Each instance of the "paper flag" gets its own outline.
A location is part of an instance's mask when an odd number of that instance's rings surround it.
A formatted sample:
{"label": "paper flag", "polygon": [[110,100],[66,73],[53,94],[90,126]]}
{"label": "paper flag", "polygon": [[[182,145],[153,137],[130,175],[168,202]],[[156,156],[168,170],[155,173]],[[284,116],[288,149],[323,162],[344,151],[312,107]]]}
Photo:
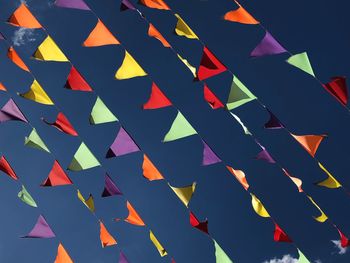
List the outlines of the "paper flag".
{"label": "paper flag", "polygon": [[285,232],[281,229],[277,223],[273,223],[275,224],[274,237],[274,241],[277,242],[287,242],[291,243],[292,241]]}
{"label": "paper flag", "polygon": [[90,9],[83,0],[57,0],[54,2],[55,6],[65,8],[70,8],[82,10],[90,10]]}
{"label": "paper flag", "polygon": [[108,246],[112,246],[117,244],[117,241],[111,235],[107,230],[103,223],[100,220],[100,237],[101,243],[103,248]]}
{"label": "paper flag", "polygon": [[94,90],[91,87],[83,77],[74,66],[72,66],[66,82],[64,87],[67,89],[80,91],[84,91],[89,92]]}
{"label": "paper flag", "polygon": [[25,4],[26,3],[22,3],[14,12],[8,20],[8,21],[11,25],[26,28],[37,29],[42,27],[40,24]]}
{"label": "paper flag", "polygon": [[195,72],[197,72],[196,68],[189,63],[188,60],[184,59],[180,54],[177,54],[177,55],[180,60],[191,72],[195,79],[197,77],[197,73]]}
{"label": "paper flag", "polygon": [[122,195],[122,193],[119,189],[115,184],[108,174],[106,172],[105,177],[105,184],[104,189],[101,196],[103,197],[107,197],[117,195]]}
{"label": "paper flag", "polygon": [[316,183],[316,185],[321,186],[328,188],[329,188],[333,189],[342,187],[342,186],[322,164],[318,162],[319,167],[327,174],[328,178],[320,182]]}
{"label": "paper flag", "polygon": [[78,188],[77,191],[77,196],[80,201],[93,213],[95,212],[95,208],[94,201],[92,194],[89,195],[88,199],[85,199],[79,190]]}
{"label": "paper flag", "polygon": [[214,152],[203,140],[202,142],[204,147],[203,150],[203,154],[202,165],[204,166],[213,164],[218,163],[223,161],[214,153]]}
{"label": "paper flag", "polygon": [[302,185],[302,180],[296,177],[291,176],[289,172],[286,169],[282,168],[283,171],[286,176],[288,176],[297,187],[299,192],[303,192]]}
{"label": "paper flag", "polygon": [[163,140],[163,142],[167,142],[172,141],[190,136],[197,134],[197,132],[181,113],[182,112],[178,111],[177,115],[171,126],[170,130],[168,131]]}
{"label": "paper flag", "polygon": [[26,145],[33,148],[48,152],[49,154],[50,152],[50,151],[40,137],[35,128],[33,128],[32,131],[28,137],[25,137],[25,141],[24,145]]}
{"label": "paper flag", "polygon": [[168,183],[169,186],[183,203],[187,208],[188,206],[188,205],[195,191],[196,186],[196,182],[195,182],[191,185],[177,188],[172,186]]}
{"label": "paper flag", "polygon": [[58,247],[57,254],[57,255],[54,263],[73,263],[73,260],[72,260],[67,252],[61,243],[60,242]]}
{"label": "paper flag", "polygon": [[298,263],[311,263],[299,249],[298,250],[299,257],[298,259]]}
{"label": "paper flag", "polygon": [[199,39],[198,37],[187,24],[178,14],[174,14],[177,19],[177,25],[176,23],[175,33],[180,36],[183,36],[190,39]]}
{"label": "paper flag", "polygon": [[0,40],[4,40],[5,38],[1,32],[0,33]]}
{"label": "paper flag", "polygon": [[258,215],[262,217],[270,217],[269,213],[267,211],[259,199],[253,194],[251,194],[252,200],[252,204],[253,208]]}
{"label": "paper flag", "polygon": [[169,43],[157,29],[150,23],[149,22],[148,36],[153,37],[160,41],[164,47],[169,48],[172,46]]}
{"label": "paper flag", "polygon": [[201,81],[226,71],[227,69],[215,56],[207,47],[203,47],[203,53],[202,57],[198,71],[198,79]]}
{"label": "paper flag", "polygon": [[35,59],[45,61],[67,62],[69,62],[68,58],[67,58],[57,45],[52,38],[48,35],[45,40],[41,43],[35,52],[33,56]]}
{"label": "paper flag", "polygon": [[265,122],[264,128],[269,129],[278,129],[285,128],[285,127],[279,120],[270,110],[266,108],[266,109],[270,116],[270,118],[266,124]]}
{"label": "paper flag", "polygon": [[168,98],[165,95],[153,81],[152,86],[152,88],[150,97],[148,101],[143,105],[143,109],[156,109],[172,106],[172,104]]}
{"label": "paper flag", "polygon": [[13,120],[16,121],[20,121],[28,123],[28,121],[24,115],[16,104],[12,99],[8,99],[10,100],[0,109],[0,123]]}
{"label": "paper flag", "polygon": [[258,160],[263,160],[269,163],[273,164],[277,163],[276,162],[273,158],[265,148],[263,148],[263,149],[255,158]]}
{"label": "paper flag", "polygon": [[233,263],[232,261],[225,252],[214,239],[213,239],[215,250],[216,263]]}
{"label": "paper flag", "polygon": [[140,151],[139,147],[137,145],[131,137],[125,130],[123,127],[121,127],[114,141],[110,147],[106,155],[106,158],[110,158],[125,155],[131,153]]}
{"label": "paper flag", "polygon": [[167,255],[168,254],[164,247],[161,244],[155,236],[151,230],[150,233],[150,239],[151,241],[154,245],[158,251],[161,257],[163,257]]}
{"label": "paper flag", "polygon": [[163,180],[164,178],[157,168],[154,165],[147,156],[145,153],[143,156],[143,165],[142,163],[143,176],[150,181],[159,180]]}
{"label": "paper flag", "polygon": [[201,231],[209,235],[208,228],[208,220],[206,219],[205,221],[201,222],[197,219],[193,212],[190,211],[190,224],[195,228],[196,228]]}
{"label": "paper flag", "polygon": [[129,263],[129,262],[126,257],[124,253],[121,251],[120,250],[119,257],[119,263]]}
{"label": "paper flag", "polygon": [[146,76],[147,74],[142,68],[130,54],[125,50],[125,56],[121,66],[120,67],[117,71],[115,75],[115,78],[119,80],[130,79],[130,78]]}
{"label": "paper flag", "polygon": [[349,246],[350,246],[350,242],[348,238],[337,228],[338,231],[341,238],[341,247],[345,248]]}
{"label": "paper flag", "polygon": [[318,210],[321,214],[320,216],[314,217],[313,218],[317,221],[321,223],[324,223],[328,218],[327,216],[316,203],[313,199],[312,197],[307,195],[308,198],[312,203]]}
{"label": "paper flag", "polygon": [[0,90],[3,91],[7,91],[7,90],[3,83],[0,82]]}
{"label": "paper flag", "polygon": [[170,9],[166,3],[162,0],[139,0],[139,3],[147,7],[152,8],[164,10],[170,10]]}
{"label": "paper flag", "polygon": [[26,92],[18,95],[29,100],[35,101],[35,102],[47,105],[54,105],[53,101],[50,98],[46,93],[39,83],[38,83],[36,79],[34,79],[34,80],[29,90],[29,91]]}
{"label": "paper flag", "polygon": [[90,124],[100,124],[118,121],[117,117],[111,112],[100,98],[101,97],[97,97],[96,101],[93,107],[91,112],[89,122],[90,120]]}
{"label": "paper flag", "polygon": [[25,236],[21,237],[24,238],[54,238],[55,236],[55,235],[48,224],[45,219],[42,215],[40,215],[35,225],[31,231]]}
{"label": "paper flag", "polygon": [[119,45],[120,43],[113,35],[109,30],[102,22],[99,18],[95,27],[91,32],[86,40],[84,41],[83,46],[86,47],[95,47],[109,45]]}
{"label": "paper flag", "polygon": [[79,171],[89,169],[97,166],[101,166],[99,162],[89,149],[85,144],[86,143],[82,142],[75,154],[71,163],[68,168],[68,170],[75,171]]}
{"label": "paper flag", "polygon": [[[239,8],[238,9],[227,12],[224,16],[224,20],[241,23],[242,24],[249,24],[254,25],[259,24],[259,21],[258,21],[251,15],[241,6],[239,4]],[[236,1],[235,2],[238,4]]]}
{"label": "paper flag", "polygon": [[226,106],[228,110],[231,110],[240,106],[257,98],[254,94],[250,92],[248,88],[235,76],[233,76],[232,85],[231,83],[231,88]]}
{"label": "paper flag", "polygon": [[327,135],[295,135],[291,133],[292,137],[297,141],[298,141],[301,146],[313,157],[315,157],[315,155],[319,146],[322,141]]}
{"label": "paper flag", "polygon": [[251,57],[259,57],[269,55],[275,55],[283,53],[288,52],[267,30],[264,37],[261,41],[250,54]]}
{"label": "paper flag", "polygon": [[208,84],[204,84],[204,98],[211,108],[214,109],[224,108],[225,107],[218,97],[211,91],[207,85]]}
{"label": "paper flag", "polygon": [[24,70],[25,71],[30,72],[29,68],[26,65],[19,55],[17,53],[13,47],[11,46],[8,50],[7,55],[10,60],[16,65],[20,68]]}
{"label": "paper flag", "polygon": [[18,178],[16,174],[6,159],[5,156],[1,156],[0,159],[0,170],[12,178],[12,179],[17,180],[18,180]]}
{"label": "paper flag", "polygon": [[127,200],[127,208],[129,212],[128,217],[123,220],[131,224],[139,226],[145,226],[145,224],[139,215],[130,203]]}
{"label": "paper flag", "polygon": [[323,84],[323,87],[338,100],[341,104],[345,106],[347,104],[348,100],[348,90],[345,77],[341,77],[337,76],[338,77],[332,77],[330,82]]}
{"label": "paper flag", "polygon": [[137,9],[133,4],[133,3],[128,0],[122,0],[121,2],[120,11],[131,10],[137,10]]}
{"label": "paper flag", "polygon": [[74,128],[65,115],[61,112],[59,112],[57,116],[56,121],[52,123],[47,122],[44,118],[43,120],[44,122],[49,125],[56,128],[60,131],[73,136],[78,136],[78,134],[75,130]]}
{"label": "paper flag", "polygon": [[69,185],[74,184],[65,172],[57,160],[55,160],[51,170],[48,176],[41,185],[41,186],[46,187],[54,186]]}
{"label": "paper flag", "polygon": [[21,190],[18,194],[18,198],[22,200],[22,201],[28,205],[33,207],[37,207],[37,205],[35,201],[29,193],[24,186],[25,185],[22,185],[22,189]]}
{"label": "paper flag", "polygon": [[292,65],[309,74],[315,77],[315,76],[307,54],[306,52],[302,52],[304,53],[295,54],[288,58],[286,62]]}
{"label": "paper flag", "polygon": [[249,186],[249,185],[246,178],[245,173],[241,170],[236,170],[229,166],[226,166],[226,167],[233,176],[238,180],[245,190],[248,190]]}
{"label": "paper flag", "polygon": [[249,130],[237,115],[233,114],[231,111],[230,113],[241,126],[245,134],[245,135],[249,135],[252,136],[252,135]]}

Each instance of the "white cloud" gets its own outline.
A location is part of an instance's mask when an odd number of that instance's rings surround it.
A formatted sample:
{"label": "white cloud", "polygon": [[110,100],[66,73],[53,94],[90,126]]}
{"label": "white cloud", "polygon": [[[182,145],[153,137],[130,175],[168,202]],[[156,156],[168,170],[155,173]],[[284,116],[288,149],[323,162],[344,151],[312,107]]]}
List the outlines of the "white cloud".
{"label": "white cloud", "polygon": [[287,254],[288,255],[284,255],[281,259],[275,258],[262,262],[264,263],[298,263],[298,259],[292,257],[291,255]]}
{"label": "white cloud", "polygon": [[20,46],[25,44],[28,42],[32,42],[36,40],[34,34],[34,29],[23,28],[19,28],[19,29],[15,31],[13,36],[12,39],[13,42],[15,46]]}
{"label": "white cloud", "polygon": [[338,250],[338,254],[342,255],[346,253],[347,252],[347,248],[343,248],[341,245],[341,241],[339,240],[331,240],[333,244],[334,244],[337,249],[338,247],[339,252]]}

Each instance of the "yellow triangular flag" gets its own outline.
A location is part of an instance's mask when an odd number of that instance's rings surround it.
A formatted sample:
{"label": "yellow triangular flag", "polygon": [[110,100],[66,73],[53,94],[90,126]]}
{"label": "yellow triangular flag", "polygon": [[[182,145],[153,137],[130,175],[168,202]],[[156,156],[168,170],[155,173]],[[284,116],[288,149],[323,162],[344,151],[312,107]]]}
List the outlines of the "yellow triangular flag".
{"label": "yellow triangular flag", "polygon": [[93,196],[90,194],[88,199],[85,200],[85,199],[81,193],[79,189],[77,189],[77,195],[79,200],[93,213],[95,212],[95,208],[94,203]]}
{"label": "yellow triangular flag", "polygon": [[192,30],[184,21],[178,14],[175,14],[175,17],[178,19],[175,30],[176,34],[180,36],[185,36],[186,38],[193,39],[199,39],[198,37]]}
{"label": "yellow triangular flag", "polygon": [[318,209],[321,214],[320,216],[316,217],[314,217],[315,220],[321,223],[325,222],[328,218],[327,216],[316,203],[311,196],[307,196],[314,206]]}
{"label": "yellow triangular flag", "polygon": [[167,255],[168,254],[164,247],[162,246],[158,240],[154,235],[152,231],[150,231],[150,239],[154,245],[157,249],[161,257],[163,257]]}
{"label": "yellow triangular flag", "polygon": [[252,200],[252,204],[253,208],[257,214],[261,216],[262,217],[270,217],[269,213],[267,211],[264,207],[260,200],[253,194],[251,194]]}
{"label": "yellow triangular flag", "polygon": [[195,190],[196,186],[196,182],[195,182],[190,185],[185,187],[177,188],[172,186],[168,183],[169,186],[183,203],[184,203],[187,208],[188,206],[188,205]]}
{"label": "yellow triangular flag", "polygon": [[335,188],[339,188],[343,186],[332,176],[332,175],[322,164],[318,162],[319,167],[328,175],[328,178],[322,181],[317,183],[318,186],[323,186],[325,187],[334,189]]}
{"label": "yellow triangular flag", "polygon": [[27,99],[34,101],[38,103],[49,105],[54,105],[53,101],[50,98],[43,89],[36,79],[35,78],[30,88],[31,89],[25,93],[19,95]]}
{"label": "yellow triangular flag", "polygon": [[69,62],[68,58],[67,58],[54,41],[50,36],[47,36],[45,40],[40,44],[33,56],[34,56],[35,59],[46,61],[68,62]]}
{"label": "yellow triangular flag", "polygon": [[140,77],[148,75],[147,74],[132,56],[125,50],[125,56],[121,66],[120,67],[117,71],[115,75],[115,78],[119,80],[128,79],[136,77]]}

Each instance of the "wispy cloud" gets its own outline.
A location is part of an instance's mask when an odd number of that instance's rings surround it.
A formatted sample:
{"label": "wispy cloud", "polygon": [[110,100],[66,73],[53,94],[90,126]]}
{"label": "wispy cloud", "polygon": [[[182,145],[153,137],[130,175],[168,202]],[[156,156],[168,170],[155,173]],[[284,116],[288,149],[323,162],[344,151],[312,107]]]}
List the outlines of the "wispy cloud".
{"label": "wispy cloud", "polygon": [[34,33],[34,29],[23,28],[19,28],[19,29],[15,31],[13,36],[12,39],[13,42],[15,46],[20,46],[25,44],[28,42],[32,42],[36,40]]}
{"label": "wispy cloud", "polygon": [[347,248],[343,248],[341,245],[341,241],[339,240],[331,240],[332,242],[339,251],[338,250],[338,254],[342,255],[346,253],[347,252]]}
{"label": "wispy cloud", "polygon": [[268,260],[267,260],[262,263],[298,263],[298,259],[292,257],[291,255],[287,254],[288,255],[284,255],[281,259],[275,258]]}

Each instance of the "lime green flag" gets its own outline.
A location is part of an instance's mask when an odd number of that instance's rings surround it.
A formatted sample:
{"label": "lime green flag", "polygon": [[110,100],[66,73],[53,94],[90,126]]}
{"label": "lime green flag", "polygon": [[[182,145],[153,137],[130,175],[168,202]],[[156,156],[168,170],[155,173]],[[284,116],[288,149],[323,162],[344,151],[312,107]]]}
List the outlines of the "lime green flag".
{"label": "lime green flag", "polygon": [[99,124],[111,122],[118,121],[117,117],[113,114],[99,97],[97,97],[96,101],[92,109],[92,111],[90,115],[90,124]]}
{"label": "lime green flag", "polygon": [[98,166],[100,166],[100,163],[85,144],[83,141],[74,155],[73,160],[72,159],[70,166],[69,164],[68,170],[75,171],[79,171],[84,170]]}
{"label": "lime green flag", "polygon": [[298,262],[301,263],[310,263],[310,262],[300,250],[298,248],[299,257]]}
{"label": "lime green flag", "polygon": [[50,151],[47,147],[43,141],[40,137],[35,128],[33,128],[33,129],[29,136],[27,137],[25,137],[25,141],[24,145],[26,145],[30,147],[45,151],[49,153],[50,153]]}
{"label": "lime green flag", "polygon": [[249,90],[236,76],[233,76],[233,79],[229,96],[226,106],[228,110],[231,110],[240,106],[257,98],[256,97],[253,93],[252,94]]}
{"label": "lime green flag", "polygon": [[307,54],[308,53],[305,52],[301,53],[293,55],[287,59],[287,63],[288,63],[311,75],[314,77],[315,77],[312,67]]}
{"label": "lime green flag", "polygon": [[33,198],[31,196],[22,184],[22,190],[18,193],[18,197],[25,203],[30,206],[35,207],[37,207],[37,205]]}
{"label": "lime green flag", "polygon": [[233,262],[223,250],[213,238],[214,245],[215,247],[215,251],[216,263],[233,263]]}
{"label": "lime green flag", "polygon": [[186,119],[179,110],[178,113],[170,129],[163,139],[163,142],[167,142],[172,141],[183,138],[189,136],[197,134],[197,132]]}

